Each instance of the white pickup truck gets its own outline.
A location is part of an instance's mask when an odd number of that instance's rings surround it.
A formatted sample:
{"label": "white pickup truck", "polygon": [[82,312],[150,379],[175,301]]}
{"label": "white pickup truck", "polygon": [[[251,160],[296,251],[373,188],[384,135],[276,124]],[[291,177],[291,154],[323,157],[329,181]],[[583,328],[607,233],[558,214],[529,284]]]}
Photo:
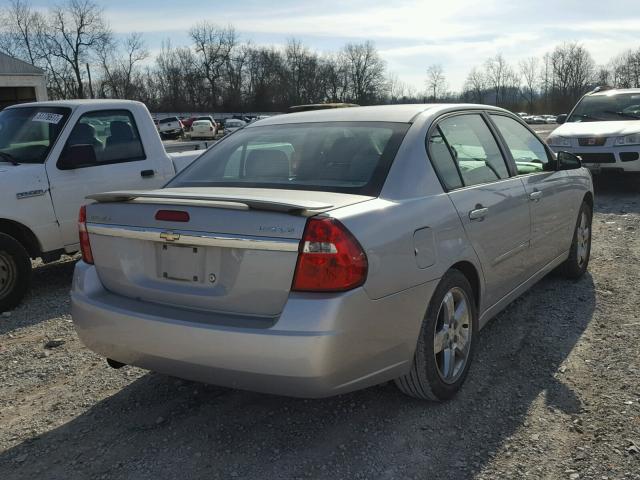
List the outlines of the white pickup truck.
{"label": "white pickup truck", "polygon": [[12,309],[18,304],[28,290],[31,273],[31,259],[41,258],[45,262],[55,261],[64,253],[69,254],[79,250],[77,223],[78,212],[87,195],[107,191],[129,189],[153,189],[161,186],[194,160],[202,151],[195,151],[167,154],[150,115],[143,103],[120,100],[71,100],[23,104],[4,109],[0,114],[0,312]]}

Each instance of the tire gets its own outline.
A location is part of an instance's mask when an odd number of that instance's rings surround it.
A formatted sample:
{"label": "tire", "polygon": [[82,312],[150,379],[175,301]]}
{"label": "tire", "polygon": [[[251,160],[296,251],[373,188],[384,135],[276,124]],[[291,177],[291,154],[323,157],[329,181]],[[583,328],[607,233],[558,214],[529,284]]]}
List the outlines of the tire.
{"label": "tire", "polygon": [[[397,387],[404,393],[415,398],[434,401],[445,401],[453,397],[463,385],[473,358],[478,327],[477,308],[475,304],[473,291],[466,277],[459,271],[454,269],[447,272],[436,289],[429,303],[419,336],[412,366],[409,373],[395,380]],[[451,351],[457,352],[461,343],[460,339],[467,338],[459,353],[454,354],[453,361],[447,364],[453,366],[447,371],[446,357],[451,358]],[[450,316],[447,311],[457,311],[464,300],[467,315]],[[436,354],[436,343],[442,346],[442,350]],[[446,323],[454,321],[453,328],[448,327]],[[448,300],[453,301],[453,309],[448,305],[452,305]],[[465,356],[461,355],[464,350]]]}
{"label": "tire", "polygon": [[567,278],[576,280],[583,276],[587,271],[590,257],[591,246],[592,216],[593,215],[591,206],[587,203],[583,202],[580,209],[574,232],[569,256],[565,262],[559,268],[560,273]]}
{"label": "tire", "polygon": [[14,308],[18,305],[25,295],[29,287],[31,276],[31,264],[29,254],[21,244],[11,236],[0,233],[0,312],[4,312]]}

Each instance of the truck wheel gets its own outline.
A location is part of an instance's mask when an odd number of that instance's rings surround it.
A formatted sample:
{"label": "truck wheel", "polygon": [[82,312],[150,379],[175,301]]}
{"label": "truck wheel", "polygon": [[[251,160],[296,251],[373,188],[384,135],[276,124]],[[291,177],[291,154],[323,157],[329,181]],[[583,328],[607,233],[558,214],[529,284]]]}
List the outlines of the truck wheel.
{"label": "truck wheel", "polygon": [[19,304],[28,290],[31,276],[31,264],[29,254],[21,244],[12,237],[8,235],[0,233],[0,312],[11,310]]}
{"label": "truck wheel", "polygon": [[436,289],[430,301],[419,336],[411,370],[405,375],[395,380],[397,387],[404,393],[415,398],[436,401],[444,401],[453,397],[465,381],[473,356],[478,325],[477,313],[472,289],[466,277],[457,270],[450,270],[445,275]]}

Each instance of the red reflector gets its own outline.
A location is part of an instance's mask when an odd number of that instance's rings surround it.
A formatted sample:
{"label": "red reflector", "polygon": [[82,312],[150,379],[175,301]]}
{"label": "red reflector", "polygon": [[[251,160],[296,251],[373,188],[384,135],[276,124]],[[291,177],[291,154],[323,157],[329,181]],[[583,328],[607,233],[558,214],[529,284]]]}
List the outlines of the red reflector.
{"label": "red reflector", "polygon": [[79,213],[78,222],[80,247],[83,261],[88,264],[94,264],[94,260],[91,248],[89,236],[86,225],[86,206],[81,206]]}
{"label": "red reflector", "polygon": [[368,262],[364,251],[356,239],[339,221],[332,219],[310,218],[307,223],[300,247],[292,289],[298,291],[333,292],[350,290],[363,284],[366,279],[368,268]]}
{"label": "red reflector", "polygon": [[160,210],[155,214],[155,219],[159,221],[185,222],[188,222],[190,219],[189,213],[184,211],[164,210]]}

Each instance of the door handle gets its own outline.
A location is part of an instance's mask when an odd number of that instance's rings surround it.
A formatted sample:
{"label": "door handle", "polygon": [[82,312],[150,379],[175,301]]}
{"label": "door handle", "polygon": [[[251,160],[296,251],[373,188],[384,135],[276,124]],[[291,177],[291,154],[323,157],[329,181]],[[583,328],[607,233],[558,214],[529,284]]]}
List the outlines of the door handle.
{"label": "door handle", "polygon": [[539,201],[543,194],[543,192],[541,191],[536,190],[529,194],[529,196],[530,200],[535,202]]}
{"label": "door handle", "polygon": [[142,170],[140,173],[141,177],[145,178],[152,177],[156,174],[155,173],[154,170],[150,169],[148,170]]}
{"label": "door handle", "polygon": [[489,209],[484,207],[482,208],[478,208],[473,210],[469,212],[469,216],[470,220],[481,220],[485,218],[488,213]]}

